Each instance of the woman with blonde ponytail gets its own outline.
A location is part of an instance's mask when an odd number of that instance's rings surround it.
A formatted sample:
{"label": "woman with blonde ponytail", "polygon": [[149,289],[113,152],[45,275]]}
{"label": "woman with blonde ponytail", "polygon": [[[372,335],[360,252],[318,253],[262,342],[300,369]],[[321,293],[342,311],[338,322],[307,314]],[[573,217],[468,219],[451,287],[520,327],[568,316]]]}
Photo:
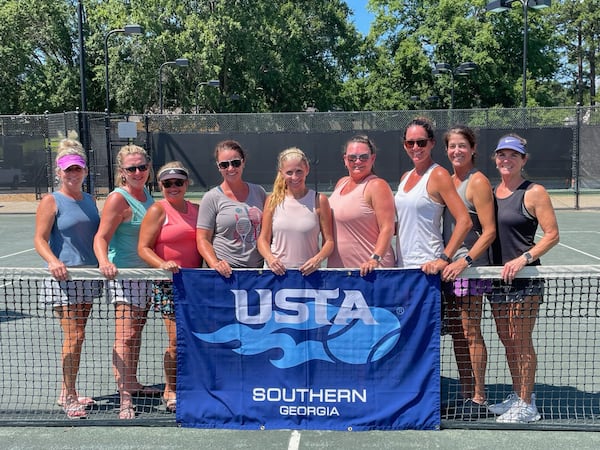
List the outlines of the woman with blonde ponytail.
{"label": "woman with blonde ponytail", "polygon": [[[299,149],[294,147],[282,151],[278,158],[278,170],[272,193],[268,198],[262,220],[261,232],[258,241],[258,248],[265,261],[265,267],[269,267],[276,275],[283,275],[287,269],[299,269],[304,276],[309,275],[321,267],[322,262],[332,253],[334,247],[332,225],[332,213],[326,196],[306,187],[306,178],[309,172],[308,157]],[[321,245],[319,248],[319,235],[321,239]]]}

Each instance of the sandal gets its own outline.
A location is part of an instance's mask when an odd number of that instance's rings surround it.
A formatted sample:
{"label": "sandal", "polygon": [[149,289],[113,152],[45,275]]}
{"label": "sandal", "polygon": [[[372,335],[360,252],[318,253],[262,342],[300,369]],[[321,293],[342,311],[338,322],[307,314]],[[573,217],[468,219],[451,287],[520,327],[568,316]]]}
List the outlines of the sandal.
{"label": "sandal", "polygon": [[88,413],[87,413],[85,405],[81,404],[77,400],[73,399],[71,401],[67,401],[67,403],[63,405],[63,410],[69,419],[80,419],[87,418]]}
{"label": "sandal", "polygon": [[[91,407],[96,404],[96,402],[93,398],[85,396],[81,396],[83,397],[78,397],[77,401],[82,405],[86,407],[86,408]],[[65,402],[64,399],[57,399],[56,403],[57,403],[58,406],[63,407],[65,406]]]}
{"label": "sandal", "polygon": [[161,396],[161,400],[167,411],[172,413],[176,413],[176,400],[177,399],[173,398],[167,400],[164,396]]}
{"label": "sandal", "polygon": [[135,408],[131,403],[129,403],[124,406],[121,406],[119,413],[119,419],[128,420],[133,419],[136,417]]}

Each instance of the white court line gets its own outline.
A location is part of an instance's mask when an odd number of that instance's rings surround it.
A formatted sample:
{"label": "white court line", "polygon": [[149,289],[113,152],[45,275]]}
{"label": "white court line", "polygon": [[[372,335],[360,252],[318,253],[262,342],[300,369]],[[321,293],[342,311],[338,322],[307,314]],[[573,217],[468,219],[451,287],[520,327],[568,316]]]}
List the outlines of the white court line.
{"label": "white court line", "polygon": [[299,431],[295,430],[293,430],[291,434],[288,446],[288,450],[298,450],[299,448],[300,441],[301,435]]}
{"label": "white court line", "polygon": [[[575,248],[559,242],[557,245],[565,248],[570,250],[600,261],[600,257],[596,256]],[[585,233],[598,233],[594,231],[583,231],[581,232],[575,232],[578,233],[578,234]],[[536,234],[536,237],[540,238],[544,235],[538,234]],[[560,234],[566,234],[571,232],[565,232]]]}
{"label": "white court line", "polygon": [[35,250],[36,249],[33,248],[29,249],[14,253],[2,256],[0,256],[0,259],[6,258],[14,256],[25,253],[30,252]]}
{"label": "white court line", "polygon": [[575,248],[559,242],[559,244],[558,245],[563,247],[581,254],[600,261],[600,257],[593,255],[583,251],[579,250]]}

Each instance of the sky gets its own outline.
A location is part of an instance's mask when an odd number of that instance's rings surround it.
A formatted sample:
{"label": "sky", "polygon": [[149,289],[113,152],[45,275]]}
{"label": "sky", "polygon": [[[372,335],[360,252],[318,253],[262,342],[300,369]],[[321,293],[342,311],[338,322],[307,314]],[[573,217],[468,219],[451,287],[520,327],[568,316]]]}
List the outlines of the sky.
{"label": "sky", "polygon": [[352,19],[356,26],[359,32],[365,35],[369,33],[370,24],[374,17],[371,13],[367,11],[366,6],[369,0],[346,0],[346,2],[350,8],[354,13]]}

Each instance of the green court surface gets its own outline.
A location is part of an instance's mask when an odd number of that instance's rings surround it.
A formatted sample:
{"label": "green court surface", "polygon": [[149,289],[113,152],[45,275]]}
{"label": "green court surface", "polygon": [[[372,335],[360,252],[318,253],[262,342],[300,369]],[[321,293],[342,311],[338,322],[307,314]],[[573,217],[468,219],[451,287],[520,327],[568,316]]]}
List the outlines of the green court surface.
{"label": "green court surface", "polygon": [[[177,428],[174,420],[167,423],[163,422],[150,426],[101,426],[90,421],[79,421],[73,426],[26,426],[0,427],[0,449],[38,448],[51,449],[80,448],[97,449],[111,448],[124,449],[157,448],[246,449],[342,449],[346,448],[385,449],[481,449],[497,448],[518,449],[574,448],[585,449],[600,448],[600,433],[581,431],[558,431],[555,426],[551,431],[538,426],[535,431],[528,430],[526,425],[514,430],[496,429],[481,429],[476,426],[469,429],[443,429],[439,431],[388,431],[366,432],[294,431],[289,430],[245,431],[194,429]],[[561,243],[542,258],[544,266],[600,265],[600,211],[590,211],[558,210],[557,214],[561,238]],[[32,240],[36,217],[32,214],[0,214],[0,267],[42,267],[43,263],[33,249]],[[3,344],[1,352],[9,351]]]}
{"label": "green court surface", "polygon": [[347,432],[309,431],[296,432],[287,430],[271,431],[242,431],[182,429],[178,428],[110,427],[0,428],[1,447],[6,450],[19,449],[43,449],[50,450],[83,448],[91,450],[112,448],[138,450],[147,448],[158,449],[188,448],[203,449],[275,450],[344,449],[445,449],[449,450],[494,449],[521,450],[572,449],[588,450],[600,448],[600,433],[547,431],[453,430],[431,431]]}
{"label": "green court surface", "polygon": [[[561,239],[560,243],[542,258],[542,264],[547,265],[583,265],[600,264],[600,210],[587,210],[583,211],[567,210],[557,210],[556,214],[558,219]],[[0,267],[40,267],[44,264],[33,248],[32,241],[35,225],[35,216],[31,214],[0,214]]]}

